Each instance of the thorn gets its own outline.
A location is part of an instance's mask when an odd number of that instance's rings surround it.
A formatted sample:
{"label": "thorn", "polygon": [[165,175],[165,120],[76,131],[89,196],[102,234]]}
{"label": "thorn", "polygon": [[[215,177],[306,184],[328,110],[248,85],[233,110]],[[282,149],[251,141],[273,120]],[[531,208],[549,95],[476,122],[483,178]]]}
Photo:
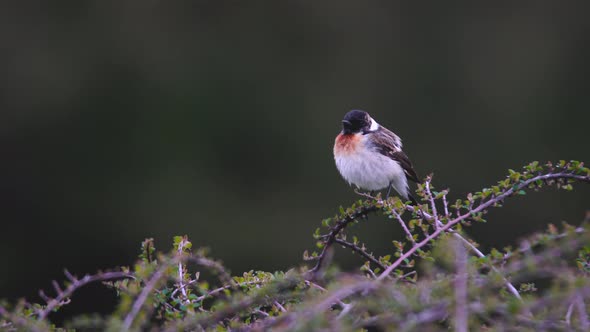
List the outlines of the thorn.
{"label": "thorn", "polygon": [[49,302],[51,299],[45,294],[43,290],[41,290],[39,291],[39,295],[45,302]]}
{"label": "thorn", "polygon": [[64,269],[64,273],[65,275],[70,281],[75,282],[77,281],[76,277],[71,274],[67,269]]}
{"label": "thorn", "polygon": [[57,281],[53,280],[52,283],[52,284],[58,295],[61,295],[63,292],[59,285]]}

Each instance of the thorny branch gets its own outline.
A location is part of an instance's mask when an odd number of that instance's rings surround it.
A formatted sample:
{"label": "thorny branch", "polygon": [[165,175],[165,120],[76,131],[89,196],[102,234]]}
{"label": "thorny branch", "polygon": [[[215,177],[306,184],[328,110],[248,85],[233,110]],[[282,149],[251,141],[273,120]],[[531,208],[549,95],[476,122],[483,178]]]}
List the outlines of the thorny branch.
{"label": "thorny branch", "polygon": [[126,278],[134,278],[132,273],[122,271],[104,272],[93,275],[86,275],[80,279],[77,278],[65,269],[64,273],[69,281],[69,285],[63,291],[56,281],[52,283],[56,292],[56,296],[54,298],[47,296],[43,290],[38,291],[40,296],[47,304],[43,307],[37,310],[36,314],[39,320],[46,319],[47,315],[59,307],[69,303],[69,299],[76,290],[90,283],[115,279]]}
{"label": "thorny branch", "polygon": [[363,205],[355,210],[353,214],[348,214],[343,218],[337,221],[335,225],[331,229],[324,239],[324,245],[323,249],[321,253],[318,257],[316,265],[308,272],[312,274],[317,274],[323,266],[324,261],[327,253],[339,233],[344,229],[351,223],[359,218],[366,216],[369,213],[377,211],[378,207],[375,205]]}
{"label": "thorny branch", "polygon": [[382,264],[372,255],[366,252],[366,251],[354,244],[338,238],[337,237],[334,241],[339,244],[352,250],[356,253],[364,257],[372,263],[379,267],[383,271],[386,267]]}

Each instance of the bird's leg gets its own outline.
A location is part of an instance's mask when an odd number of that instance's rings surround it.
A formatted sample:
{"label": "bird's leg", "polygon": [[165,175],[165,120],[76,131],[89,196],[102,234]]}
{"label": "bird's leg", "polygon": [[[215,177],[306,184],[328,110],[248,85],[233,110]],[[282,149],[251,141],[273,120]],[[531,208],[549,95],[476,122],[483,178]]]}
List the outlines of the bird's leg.
{"label": "bird's leg", "polygon": [[387,193],[385,199],[386,200],[388,200],[389,197],[391,192],[392,186],[392,185],[390,182],[388,188]]}

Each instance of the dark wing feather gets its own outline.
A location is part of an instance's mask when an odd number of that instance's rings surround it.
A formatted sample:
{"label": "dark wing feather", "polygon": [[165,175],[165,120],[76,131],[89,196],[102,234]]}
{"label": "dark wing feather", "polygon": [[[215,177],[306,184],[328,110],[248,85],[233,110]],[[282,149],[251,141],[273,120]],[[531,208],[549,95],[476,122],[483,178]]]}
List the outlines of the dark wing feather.
{"label": "dark wing feather", "polygon": [[405,173],[407,178],[415,182],[418,182],[418,176],[414,170],[411,162],[406,154],[401,149],[401,141],[397,135],[383,127],[380,127],[379,129],[371,133],[373,136],[373,143],[378,152],[398,162],[401,166]]}
{"label": "dark wing feather", "polygon": [[408,157],[404,152],[400,150],[400,151],[396,152],[392,152],[389,156],[393,159],[399,162],[403,169],[408,179],[409,179],[415,182],[418,182],[418,177],[414,170],[411,162]]}

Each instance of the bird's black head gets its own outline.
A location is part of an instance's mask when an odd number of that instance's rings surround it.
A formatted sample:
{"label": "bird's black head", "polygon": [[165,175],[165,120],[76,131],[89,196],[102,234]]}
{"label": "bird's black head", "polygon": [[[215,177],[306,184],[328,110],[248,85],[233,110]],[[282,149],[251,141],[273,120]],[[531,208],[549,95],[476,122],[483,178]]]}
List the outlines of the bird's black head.
{"label": "bird's black head", "polygon": [[371,119],[368,113],[363,111],[357,110],[352,110],[347,113],[342,121],[343,129],[343,134],[352,134],[368,130],[371,125]]}

